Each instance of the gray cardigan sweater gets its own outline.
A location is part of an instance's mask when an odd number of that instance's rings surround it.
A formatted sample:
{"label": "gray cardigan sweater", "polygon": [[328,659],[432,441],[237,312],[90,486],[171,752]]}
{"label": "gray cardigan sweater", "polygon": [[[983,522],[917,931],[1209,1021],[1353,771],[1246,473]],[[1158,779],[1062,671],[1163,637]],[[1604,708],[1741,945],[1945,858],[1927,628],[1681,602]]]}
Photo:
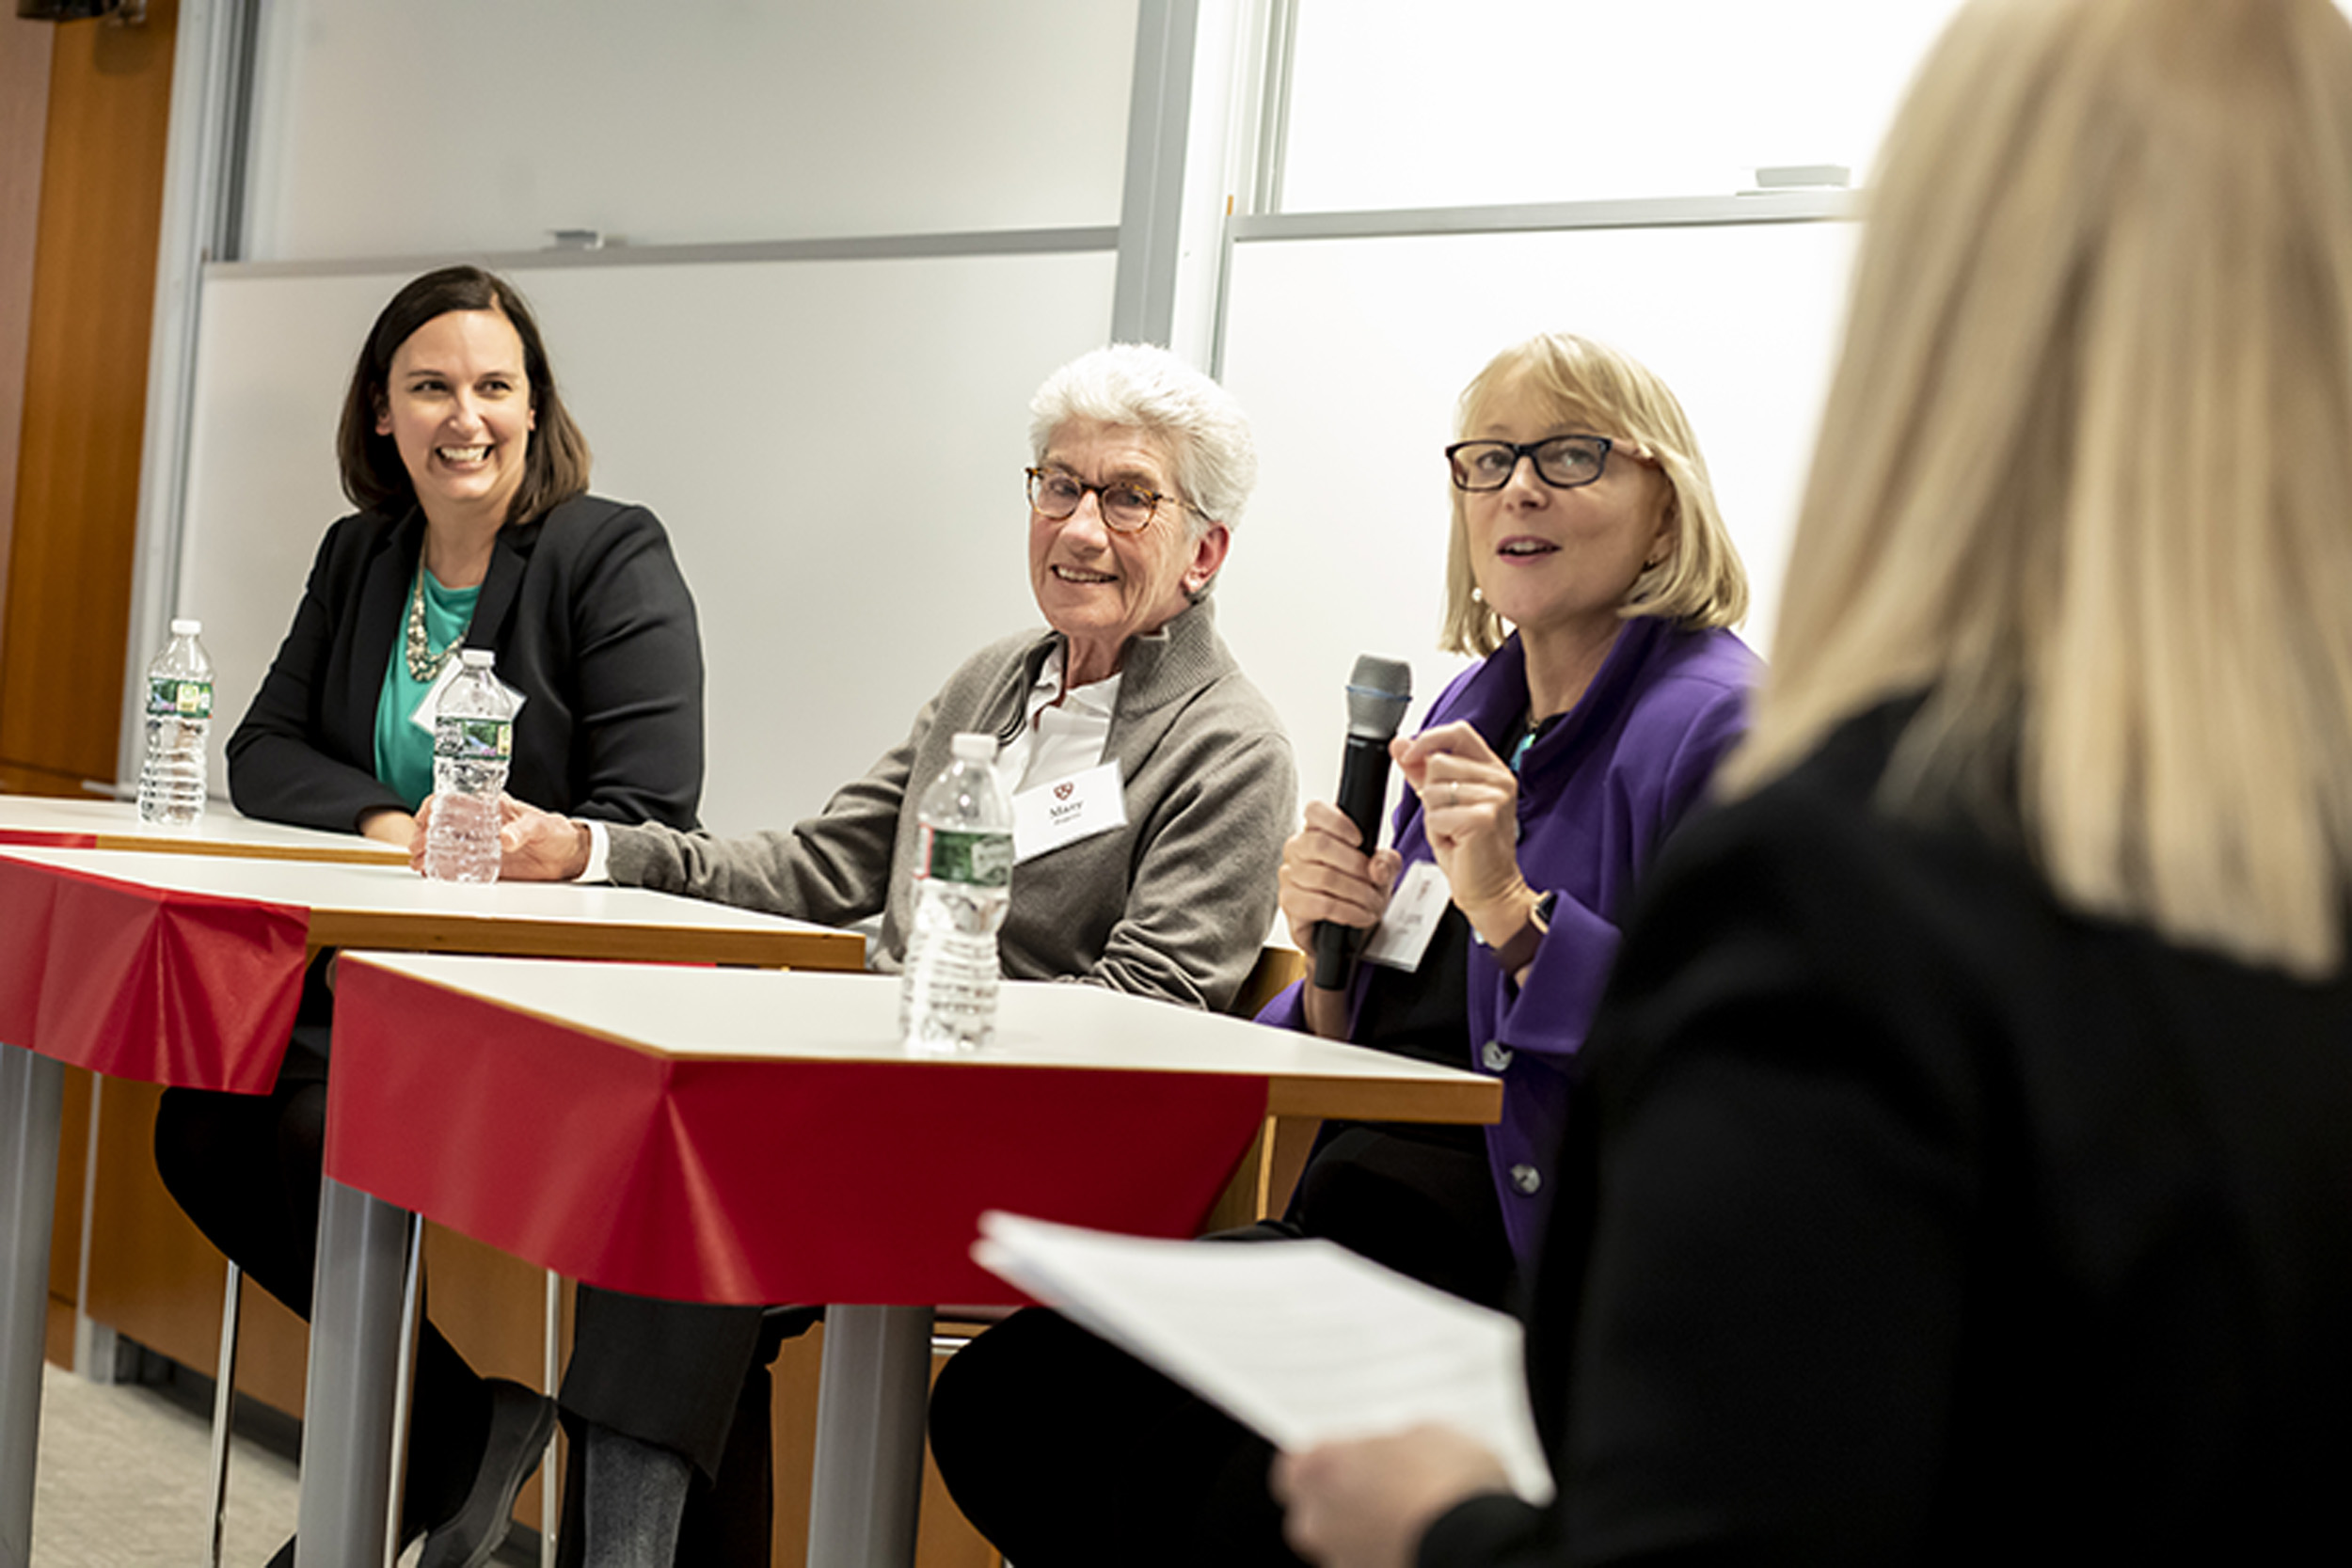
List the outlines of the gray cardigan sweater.
{"label": "gray cardigan sweater", "polygon": [[[1225,1006],[1248,973],[1272,925],[1281,847],[1295,821],[1295,777],[1289,742],[1269,703],[1245,676],[1214,628],[1212,608],[1204,600],[1128,646],[1104,757],[1120,766],[1128,824],[1035,857],[1016,867],[1000,947],[1005,974],[1013,978],[1073,978],[1213,1009]],[[882,912],[875,966],[895,972],[906,946],[917,829],[914,802],[947,765],[953,733],[1017,734],[1036,675],[1060,636],[1041,630],[1001,640],[966,661],[917,715],[907,739],[794,829],[723,840],[656,826],[612,828],[609,869],[613,880],[837,926]]]}

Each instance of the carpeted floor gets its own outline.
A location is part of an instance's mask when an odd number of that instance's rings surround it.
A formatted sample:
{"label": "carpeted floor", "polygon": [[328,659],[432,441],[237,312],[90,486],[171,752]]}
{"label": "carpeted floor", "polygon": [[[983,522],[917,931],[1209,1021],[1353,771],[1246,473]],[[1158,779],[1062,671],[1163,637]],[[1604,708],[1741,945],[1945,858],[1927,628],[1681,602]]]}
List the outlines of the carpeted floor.
{"label": "carpeted floor", "polygon": [[[53,1365],[45,1368],[30,1568],[201,1568],[210,1561],[209,1413],[191,1409],[185,1397],[142,1384],[97,1385]],[[298,1508],[296,1465],[287,1454],[240,1437],[232,1447],[223,1568],[261,1568],[294,1532]],[[500,1563],[536,1563],[536,1544],[516,1534],[496,1558]],[[421,1543],[404,1553],[402,1564],[413,1566],[421,1552]]]}
{"label": "carpeted floor", "polygon": [[[209,1433],[206,1420],[152,1387],[125,1384],[102,1386],[52,1365],[45,1369],[31,1568],[191,1568],[207,1562],[210,1544]],[[293,1531],[298,1505],[294,1465],[287,1459],[241,1439],[232,1451],[224,1562],[231,1568],[260,1568]]]}

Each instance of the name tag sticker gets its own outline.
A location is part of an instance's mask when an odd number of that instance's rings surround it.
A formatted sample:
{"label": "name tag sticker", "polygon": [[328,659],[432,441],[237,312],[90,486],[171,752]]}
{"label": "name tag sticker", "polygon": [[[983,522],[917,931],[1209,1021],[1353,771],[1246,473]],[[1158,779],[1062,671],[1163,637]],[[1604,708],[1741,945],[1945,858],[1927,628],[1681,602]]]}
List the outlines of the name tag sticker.
{"label": "name tag sticker", "polygon": [[1364,960],[1409,973],[1417,970],[1450,899],[1449,886],[1436,863],[1422,860],[1407,866],[1392,890],[1389,905],[1359,956]]}
{"label": "name tag sticker", "polygon": [[[452,657],[409,716],[409,721],[429,736],[436,735],[438,707],[445,694],[463,673],[462,659]],[[507,687],[512,707],[510,719],[518,715],[527,701],[524,693]]]}
{"label": "name tag sticker", "polygon": [[410,715],[409,721],[429,736],[435,734],[438,707],[443,695],[463,672],[462,659],[453,657],[448,660],[437,676]]}
{"label": "name tag sticker", "polygon": [[1023,792],[1013,798],[1015,863],[1053,851],[1079,840],[1127,825],[1121,770],[1114,760]]}

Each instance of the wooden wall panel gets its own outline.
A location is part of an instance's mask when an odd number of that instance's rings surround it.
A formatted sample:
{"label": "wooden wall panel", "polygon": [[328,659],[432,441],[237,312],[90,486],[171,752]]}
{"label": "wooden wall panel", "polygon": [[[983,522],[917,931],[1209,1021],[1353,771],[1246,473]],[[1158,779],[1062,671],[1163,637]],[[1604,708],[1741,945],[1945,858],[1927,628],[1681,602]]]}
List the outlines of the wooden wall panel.
{"label": "wooden wall panel", "polygon": [[75,1332],[75,1318],[71,1306],[52,1298],[48,1303],[44,1331],[44,1357],[49,1363],[62,1367],[70,1365],[72,1360]]}
{"label": "wooden wall panel", "polygon": [[8,16],[0,20],[0,639],[5,637],[5,605],[24,397],[52,49],[52,27]]}
{"label": "wooden wall panel", "polygon": [[[784,1345],[772,1368],[771,1433],[775,1462],[772,1556],[777,1564],[805,1561],[810,1513],[818,1392],[824,1329],[820,1326]],[[956,1509],[927,1450],[914,1568],[1004,1568],[1003,1559]],[[934,1379],[946,1357],[934,1354],[931,1371]],[[968,1325],[953,1332],[969,1333]]]}
{"label": "wooden wall panel", "polygon": [[83,797],[77,779],[63,772],[15,765],[0,760],[0,792],[14,794]]}
{"label": "wooden wall panel", "polygon": [[771,1441],[774,1465],[772,1561],[797,1564],[806,1560],[823,1329],[821,1325],[783,1345],[771,1370]]}
{"label": "wooden wall panel", "polygon": [[124,27],[95,21],[51,25],[53,45],[5,619],[0,619],[0,762],[71,784],[114,777],[135,541],[147,374],[178,0],[151,0],[144,25]]}

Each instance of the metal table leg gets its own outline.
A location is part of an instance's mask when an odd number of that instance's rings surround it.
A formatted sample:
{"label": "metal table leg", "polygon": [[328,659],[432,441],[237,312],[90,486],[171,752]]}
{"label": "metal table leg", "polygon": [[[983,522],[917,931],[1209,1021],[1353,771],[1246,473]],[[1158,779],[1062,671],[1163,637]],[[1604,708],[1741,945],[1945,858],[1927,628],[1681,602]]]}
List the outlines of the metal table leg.
{"label": "metal table leg", "polygon": [[301,1460],[297,1568],[378,1568],[383,1560],[389,1507],[397,1366],[408,1213],[328,1178],[323,1184]]}
{"label": "metal table leg", "polygon": [[[562,1276],[550,1269],[545,1273],[543,1359],[543,1390],[550,1400],[557,1398],[560,1388]],[[556,1435],[552,1429],[542,1459],[546,1466],[542,1487],[540,1568],[555,1568],[560,1511],[557,1480],[558,1466],[551,1461],[556,1449]]]}
{"label": "metal table leg", "polygon": [[47,1308],[47,1288],[54,1221],[63,1083],[62,1064],[12,1045],[0,1045],[0,1568],[28,1568]]}
{"label": "metal table leg", "polygon": [[391,1465],[387,1485],[388,1503],[384,1523],[384,1536],[379,1561],[383,1568],[395,1568],[401,1553],[400,1518],[405,1485],[405,1464],[413,1392],[418,1328],[421,1312],[423,1223],[419,1215],[404,1212],[404,1273],[393,1389],[393,1422],[389,1439]]}
{"label": "metal table leg", "polygon": [[227,1263],[211,1438],[210,1486],[212,1515],[208,1561],[211,1568],[221,1568],[224,1560],[228,1472],[233,1428],[234,1380],[241,1314],[242,1268],[232,1260]]}
{"label": "metal table leg", "polygon": [[913,1568],[919,1507],[930,1354],[931,1307],[834,1306],[827,1307],[820,1377],[808,1560],[809,1568]]}

